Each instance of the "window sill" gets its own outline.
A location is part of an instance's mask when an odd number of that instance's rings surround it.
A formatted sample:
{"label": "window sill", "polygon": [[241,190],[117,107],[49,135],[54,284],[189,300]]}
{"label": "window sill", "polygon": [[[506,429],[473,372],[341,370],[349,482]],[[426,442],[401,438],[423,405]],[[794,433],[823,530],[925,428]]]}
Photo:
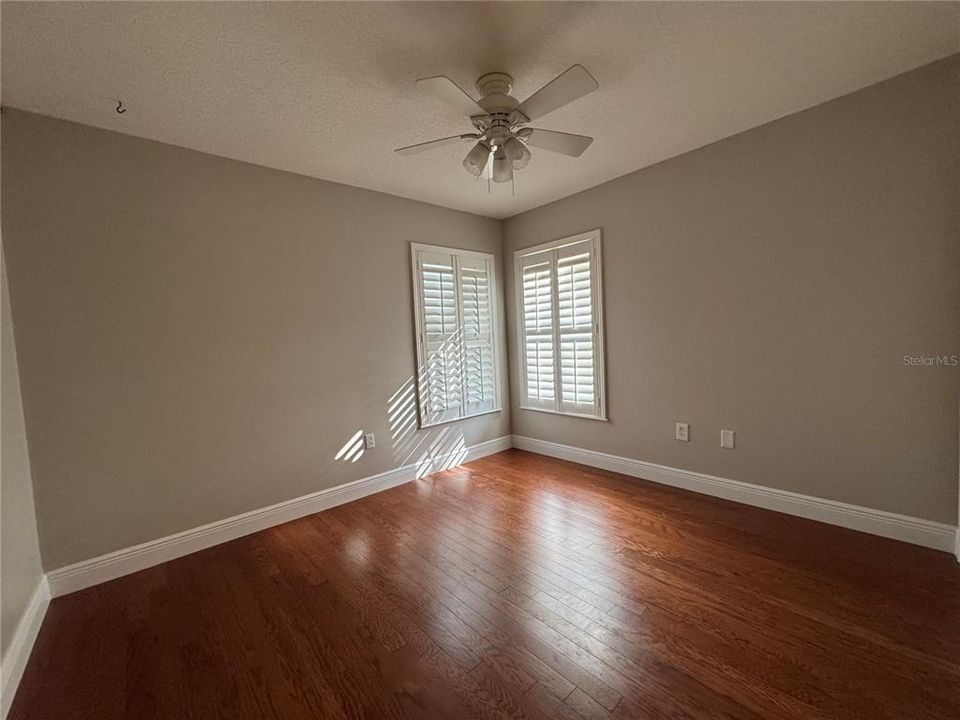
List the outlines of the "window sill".
{"label": "window sill", "polygon": [[543,413],[575,418],[592,420],[604,422],[609,422],[608,418],[604,415],[602,416],[586,414],[566,412],[550,409],[520,405],[518,409]]}
{"label": "window sill", "polygon": [[468,415],[452,418],[430,423],[424,423],[420,422],[417,427],[420,429],[428,429],[438,427],[452,423],[468,420],[474,418],[497,413],[502,412],[502,407],[497,408]]}

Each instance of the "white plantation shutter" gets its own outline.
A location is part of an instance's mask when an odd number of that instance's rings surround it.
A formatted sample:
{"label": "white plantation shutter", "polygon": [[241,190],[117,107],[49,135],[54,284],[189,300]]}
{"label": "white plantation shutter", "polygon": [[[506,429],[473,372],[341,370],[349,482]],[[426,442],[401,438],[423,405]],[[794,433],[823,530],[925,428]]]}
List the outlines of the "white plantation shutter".
{"label": "white plantation shutter", "polygon": [[551,265],[552,254],[548,252],[528,255],[521,257],[522,303],[522,319],[524,334],[521,345],[525,368],[524,385],[529,406],[551,409],[555,407],[555,359],[553,307],[554,303],[554,274]]}
{"label": "white plantation shutter", "polygon": [[560,401],[562,409],[577,413],[593,414],[596,399],[593,349],[594,329],[593,325],[591,271],[591,253],[588,241],[557,249],[557,288],[561,394]]}
{"label": "white plantation shutter", "polygon": [[489,411],[497,408],[496,375],[494,365],[495,355],[492,310],[490,260],[473,257],[460,257],[458,261],[458,268],[462,315],[463,356],[466,415]]}
{"label": "white plantation shutter", "polygon": [[433,423],[460,417],[462,402],[462,361],[459,350],[460,328],[460,317],[457,299],[454,255],[447,253],[423,252],[419,259],[419,273],[421,289],[423,319],[422,328],[422,343],[426,362],[420,364],[421,388],[420,400],[422,417]]}
{"label": "white plantation shutter", "polygon": [[521,357],[521,407],[605,419],[604,386],[602,355],[602,322],[599,231],[592,232],[516,252],[519,340],[523,353]]}
{"label": "white plantation shutter", "polygon": [[495,320],[493,255],[413,244],[413,258],[417,335],[418,389],[421,426],[427,426],[499,409],[499,375]]}

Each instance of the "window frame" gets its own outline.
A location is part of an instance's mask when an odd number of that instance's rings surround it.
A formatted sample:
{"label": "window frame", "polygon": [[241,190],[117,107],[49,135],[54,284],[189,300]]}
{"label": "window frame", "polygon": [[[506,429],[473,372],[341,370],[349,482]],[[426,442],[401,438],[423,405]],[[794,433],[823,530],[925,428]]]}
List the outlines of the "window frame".
{"label": "window frame", "polygon": [[[417,242],[410,242],[412,290],[414,302],[415,360],[414,385],[416,389],[417,403],[418,427],[424,429],[436,427],[463,420],[501,412],[503,408],[502,391],[502,372],[500,346],[499,287],[496,254]],[[421,391],[420,374],[427,361],[427,353],[425,345],[423,293],[418,255],[421,251],[430,253],[449,254],[454,257],[454,271],[459,325],[463,326],[462,297],[458,279],[460,257],[487,261],[489,270],[490,319],[495,400],[494,407],[428,422],[424,417],[424,406]],[[466,381],[465,375],[461,385],[465,393]],[[465,409],[466,403],[462,402],[461,408]]]}
{"label": "window frame", "polygon": [[[516,321],[519,398],[518,409],[607,422],[604,316],[601,230],[597,228],[570,236],[514,250],[514,308]],[[557,256],[553,255],[550,261],[554,348],[554,394],[553,407],[533,405],[528,396],[523,274],[523,259],[527,256],[561,248],[586,241],[591,241],[591,298],[594,327],[595,413],[579,413],[563,409],[563,393],[560,378],[560,357],[558,317],[559,309],[557,298]]]}

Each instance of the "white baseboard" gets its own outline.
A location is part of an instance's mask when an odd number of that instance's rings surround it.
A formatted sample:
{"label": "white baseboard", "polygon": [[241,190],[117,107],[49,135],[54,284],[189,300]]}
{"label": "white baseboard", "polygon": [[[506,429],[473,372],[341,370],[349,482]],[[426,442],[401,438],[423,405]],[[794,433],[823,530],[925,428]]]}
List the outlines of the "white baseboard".
{"label": "white baseboard", "polygon": [[955,552],[960,561],[960,532],[955,526],[874,509],[733,480],[527,437],[513,435],[513,447],[675,487],[881,536],[947,552]]}
{"label": "white baseboard", "polygon": [[51,596],[57,597],[123,576],[191,553],[318,512],[403,484],[423,475],[511,448],[511,436],[504,436],[451,453],[430,457],[425,460],[218,521],[209,524],[76,563],[47,573]]}
{"label": "white baseboard", "polygon": [[27,604],[23,615],[15,630],[9,646],[0,663],[0,719],[6,718],[41,626],[50,598],[50,590],[46,577],[41,577]]}

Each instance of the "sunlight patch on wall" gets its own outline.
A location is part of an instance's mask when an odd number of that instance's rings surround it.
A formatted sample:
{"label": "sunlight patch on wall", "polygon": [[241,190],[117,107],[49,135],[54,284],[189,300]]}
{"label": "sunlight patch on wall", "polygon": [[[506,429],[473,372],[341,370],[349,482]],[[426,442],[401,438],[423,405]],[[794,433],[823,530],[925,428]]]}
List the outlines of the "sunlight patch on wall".
{"label": "sunlight patch on wall", "polygon": [[465,438],[458,427],[451,425],[419,429],[419,421],[415,377],[409,377],[387,400],[387,416],[395,462],[400,466],[415,465],[417,478],[459,465],[466,459],[467,451]]}
{"label": "sunlight patch on wall", "polygon": [[416,434],[418,422],[416,396],[413,377],[409,377],[389,399],[387,405],[388,424],[390,431],[393,450],[395,460],[401,465],[406,464],[410,457],[411,449],[416,440]]}
{"label": "sunlight patch on wall", "polygon": [[426,433],[429,443],[423,453],[415,461],[416,467],[416,477],[420,478],[426,475],[448,469],[460,464],[465,460],[467,454],[465,440],[460,430],[448,427]]}
{"label": "sunlight patch on wall", "polygon": [[364,448],[363,429],[356,432],[340,449],[335,456],[335,460],[339,461],[355,463],[364,455]]}

